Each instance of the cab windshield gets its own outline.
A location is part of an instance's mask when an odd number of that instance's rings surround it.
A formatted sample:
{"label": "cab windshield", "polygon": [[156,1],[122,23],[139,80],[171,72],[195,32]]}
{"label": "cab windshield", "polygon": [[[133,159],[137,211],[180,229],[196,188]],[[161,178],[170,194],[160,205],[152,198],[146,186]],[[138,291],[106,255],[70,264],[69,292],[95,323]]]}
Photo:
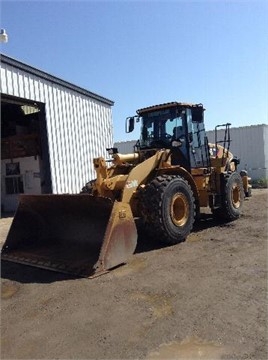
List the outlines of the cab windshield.
{"label": "cab windshield", "polygon": [[172,108],[170,109],[165,109],[152,112],[144,114],[141,118],[141,130],[140,145],[141,147],[164,146],[168,147],[171,146],[171,142],[178,139],[184,135],[183,127],[185,115],[185,110],[180,110],[177,108]]}

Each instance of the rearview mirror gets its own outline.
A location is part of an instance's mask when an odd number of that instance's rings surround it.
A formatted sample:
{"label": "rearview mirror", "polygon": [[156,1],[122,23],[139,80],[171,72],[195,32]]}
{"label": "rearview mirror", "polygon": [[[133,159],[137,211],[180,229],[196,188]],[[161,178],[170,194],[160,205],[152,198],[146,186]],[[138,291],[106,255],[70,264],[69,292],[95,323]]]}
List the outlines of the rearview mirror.
{"label": "rearview mirror", "polygon": [[202,107],[198,107],[196,108],[192,108],[192,121],[198,123],[203,123],[203,121],[204,109]]}
{"label": "rearview mirror", "polygon": [[126,133],[129,133],[133,131],[134,129],[134,127],[135,117],[128,117],[126,120]]}

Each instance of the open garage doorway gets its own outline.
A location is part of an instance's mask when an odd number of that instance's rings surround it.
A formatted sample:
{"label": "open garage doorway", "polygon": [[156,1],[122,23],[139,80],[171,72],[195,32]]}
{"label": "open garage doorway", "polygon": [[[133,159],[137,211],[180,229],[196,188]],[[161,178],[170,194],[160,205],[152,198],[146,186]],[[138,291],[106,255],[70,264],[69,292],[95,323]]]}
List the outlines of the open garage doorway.
{"label": "open garage doorway", "polygon": [[30,101],[11,96],[1,95],[1,213],[13,212],[17,209],[19,194],[36,194],[51,193],[51,181],[49,159],[48,145],[46,127],[45,104]]}

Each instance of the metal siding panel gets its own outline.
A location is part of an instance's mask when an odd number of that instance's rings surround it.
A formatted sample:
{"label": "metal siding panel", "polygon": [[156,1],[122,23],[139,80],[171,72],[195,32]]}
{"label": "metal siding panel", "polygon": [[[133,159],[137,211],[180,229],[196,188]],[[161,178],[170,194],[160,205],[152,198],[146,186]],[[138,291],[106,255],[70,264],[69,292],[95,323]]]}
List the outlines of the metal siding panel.
{"label": "metal siding panel", "polygon": [[134,149],[134,145],[138,142],[135,140],[131,140],[133,141],[120,142],[116,142],[114,143],[114,147],[118,148],[118,152],[123,154],[132,153],[133,153]]}
{"label": "metal siding panel", "polygon": [[111,106],[100,101],[66,88],[60,85],[54,84],[31,73],[25,73],[23,71],[5,64],[1,69],[1,90],[3,94],[25,98],[45,104],[46,123],[49,149],[49,156],[51,168],[51,173],[52,189],[53,193],[77,193],[86,182],[96,177],[93,165],[93,157],[106,156],[106,147],[111,147],[113,142]]}
{"label": "metal siding panel", "polygon": [[80,124],[80,140],[79,144],[80,150],[80,175],[78,181],[78,186],[80,189],[80,183],[84,173],[85,173],[86,169],[85,165],[86,145],[85,123],[85,111],[83,98],[80,94],[78,104],[79,104],[80,114],[79,118]]}
{"label": "metal siding panel", "polygon": [[27,75],[23,75],[24,92],[24,96],[26,99],[30,99],[29,84],[29,79]]}
{"label": "metal siding panel", "polygon": [[93,158],[91,156],[91,140],[92,132],[90,129],[90,105],[85,99],[85,123],[86,121],[85,130],[86,140],[87,144],[85,156],[85,171],[81,180],[81,188],[89,179],[93,179],[95,173],[92,167]]}
{"label": "metal siding panel", "polygon": [[58,108],[59,99],[58,99],[55,87],[49,87],[50,99],[50,103],[52,104],[51,109],[52,114],[53,112],[53,132],[52,130],[53,138],[53,142],[55,154],[55,158],[56,162],[55,161],[56,170],[57,192],[63,192],[62,188],[64,184],[64,179],[62,176],[62,164],[63,160],[62,153],[62,148],[63,146],[62,139],[61,118],[60,120],[61,115]]}
{"label": "metal siding panel", "polygon": [[[76,98],[74,94],[72,92],[72,118],[74,126],[74,130],[73,134],[75,142],[74,145],[74,154],[73,152],[74,157],[74,161],[70,164],[72,172],[75,176],[73,178],[74,189],[78,189],[78,184],[80,172],[79,163],[80,150],[79,141],[79,137],[80,133],[79,128],[80,130],[80,124],[78,124],[78,115],[76,103]],[[75,168],[74,166],[75,163]]]}
{"label": "metal siding panel", "polygon": [[[72,98],[72,94],[70,92],[69,95],[69,112],[71,123],[70,132],[71,130],[72,135],[70,139],[71,140],[70,157],[69,162],[70,164],[74,164],[75,160],[76,144],[77,138],[76,140],[75,122],[73,110]],[[70,166],[70,172],[71,186],[71,190],[73,193],[76,186],[76,179],[73,175],[72,166]]]}
{"label": "metal siding panel", "polygon": [[88,101],[87,103],[85,98],[84,101],[84,137],[85,135],[84,142],[85,140],[84,149],[84,171],[82,174],[81,182],[80,183],[80,187],[82,187],[88,180],[94,178],[92,177],[96,177],[92,166],[91,165],[93,162],[93,158],[91,154],[92,140],[92,133],[90,123],[91,123],[90,114],[90,107]]}
{"label": "metal siding panel", "polygon": [[54,127],[56,124],[57,133],[56,131],[55,137],[56,145],[57,149],[56,149],[58,156],[58,167],[59,171],[58,180],[58,192],[63,193],[68,192],[66,185],[67,182],[65,166],[66,166],[66,160],[68,156],[66,148],[66,142],[65,137],[66,139],[65,128],[65,123],[62,110],[62,98],[60,90],[55,86],[53,86],[53,99],[54,117],[55,115],[54,123]]}
{"label": "metal siding panel", "polygon": [[7,69],[6,75],[7,87],[7,91],[12,94],[14,93],[13,90],[12,74],[12,71],[9,69]]}
{"label": "metal siding panel", "polygon": [[[69,91],[65,93],[65,98],[66,104],[65,102],[66,107],[65,112],[66,110],[66,141],[68,141],[68,160],[69,164],[73,164],[74,160],[73,158],[74,150],[74,136],[68,136],[68,134],[73,134],[74,130],[73,120],[71,115],[70,117],[70,115],[72,111],[71,99],[71,95]],[[72,174],[72,169],[69,165],[66,172],[69,183],[70,192],[73,193],[75,188],[75,186]]]}
{"label": "metal siding panel", "polygon": [[[241,171],[243,169],[247,170],[252,179],[255,180],[261,177],[265,176],[266,172],[264,149],[265,149],[265,143],[263,139],[264,125],[254,125],[245,127],[237,128],[230,128],[231,140],[230,150],[233,154],[233,155],[240,159],[240,163],[237,170]],[[210,142],[215,142],[214,131],[208,131],[207,135]],[[218,138],[224,138],[224,130],[220,130],[218,133]]]}
{"label": "metal siding panel", "polygon": [[83,105],[83,100],[81,95],[78,96],[77,102],[78,112],[77,110],[78,117],[77,122],[79,126],[78,125],[79,133],[79,143],[78,141],[79,152],[78,165],[79,175],[77,179],[77,188],[81,189],[80,183],[83,176],[84,170],[85,172],[84,161],[86,149],[85,128],[84,110]]}
{"label": "metal siding panel", "polygon": [[[240,164],[239,169],[245,169],[249,171],[250,175],[254,177],[258,176],[256,170],[261,168],[263,162],[262,149],[261,149],[263,145],[260,137],[261,133],[257,127],[250,127],[252,128],[237,129],[233,129],[232,134],[233,140],[232,144],[231,151],[240,158],[241,163]],[[254,141],[251,140],[254,139]]]}
{"label": "metal siding panel", "polygon": [[62,104],[62,100],[60,91],[54,87],[55,98],[57,99],[56,103],[55,104],[55,108],[58,115],[58,125],[59,133],[57,134],[59,138],[58,142],[59,144],[60,167],[60,172],[61,176],[60,183],[61,187],[60,192],[64,193],[69,191],[68,190],[68,184],[67,171],[69,154],[68,150],[68,146],[67,142],[68,134],[65,124],[66,123],[66,119],[63,115]]}
{"label": "metal siding panel", "polygon": [[1,93],[7,93],[7,89],[6,76],[6,68],[3,68],[1,65],[1,76],[0,87]]}
{"label": "metal siding panel", "polygon": [[58,191],[57,187],[58,181],[58,157],[56,149],[56,140],[54,136],[55,133],[57,133],[57,128],[55,129],[55,120],[53,109],[53,103],[51,91],[51,87],[46,84],[45,85],[44,90],[44,94],[46,101],[46,112],[47,128],[49,148],[50,162],[51,167],[52,189],[53,193],[57,193]]}
{"label": "metal siding panel", "polygon": [[82,151],[81,158],[82,162],[81,167],[81,177],[79,180],[79,186],[81,189],[85,180],[86,183],[86,177],[88,176],[89,170],[89,163],[88,152],[87,148],[88,148],[87,144],[89,143],[89,134],[87,131],[87,112],[86,99],[81,97],[81,117],[82,121],[81,126],[82,133],[81,144],[82,149],[80,150]]}
{"label": "metal siding panel", "polygon": [[[25,98],[24,93],[24,83],[23,76],[18,70],[18,96],[22,98]],[[14,95],[14,93],[11,94]]]}
{"label": "metal siding panel", "polygon": [[[76,122],[78,121],[77,114],[76,98],[74,94],[72,93],[71,97],[72,111],[72,119],[74,127],[74,131],[72,136],[74,137],[74,143],[73,162],[69,164],[71,165],[72,174],[76,174],[73,178],[73,189],[74,189],[78,188],[77,184],[80,170],[79,167],[79,157],[80,153],[79,138],[79,124]],[[74,165],[75,163],[75,167],[74,169]]]}
{"label": "metal siding panel", "polygon": [[34,79],[31,77],[29,77],[29,93],[32,95],[29,97],[33,98],[35,97],[34,84]]}
{"label": "metal siding panel", "polygon": [[10,66],[6,66],[5,69],[2,65],[1,70],[1,92],[9,95],[24,98],[31,100],[39,101],[38,97],[34,89],[34,83],[36,79],[28,74],[22,72],[17,69]]}
{"label": "metal siding panel", "polygon": [[83,123],[83,151],[82,155],[83,161],[83,167],[82,176],[80,180],[80,188],[89,180],[91,168],[90,170],[90,164],[92,164],[92,159],[90,159],[90,137],[91,135],[90,126],[88,126],[89,122],[89,105],[85,98],[83,98],[82,101],[82,105],[83,109],[82,113]]}
{"label": "metal siding panel", "polygon": [[70,173],[68,173],[68,160],[70,156],[69,148],[68,143],[68,129],[69,131],[67,124],[68,116],[65,109],[66,105],[65,100],[64,93],[59,90],[61,89],[57,89],[58,107],[57,111],[59,115],[59,126],[61,130],[62,135],[61,138],[61,148],[62,152],[61,154],[62,160],[61,164],[63,168],[62,171],[62,176],[63,174],[61,181],[62,187],[61,192],[65,193],[70,191],[69,187],[68,186],[68,180],[70,177]]}
{"label": "metal siding panel", "polygon": [[98,131],[98,122],[96,122],[97,115],[97,111],[95,102],[93,102],[92,104],[91,111],[92,109],[91,118],[91,122],[93,129],[93,137],[92,135],[91,140],[93,147],[93,154],[92,154],[94,158],[98,156],[103,156],[103,154],[101,154],[99,149],[98,146],[98,139],[97,135]]}
{"label": "metal siding panel", "polygon": [[39,94],[39,98],[37,100],[43,103],[47,102],[46,101],[45,94],[43,89],[44,85],[40,80],[36,80],[38,81]]}
{"label": "metal siding panel", "polygon": [[[70,138],[71,133],[66,125],[68,116],[66,117],[62,115],[64,111],[62,105],[62,99],[58,99],[60,100],[54,105],[57,106],[58,122],[58,127],[59,131],[57,135],[57,142],[59,147],[60,165],[60,173],[61,175],[59,187],[59,193],[72,192],[74,191],[73,181],[70,182],[70,186],[68,183],[72,177],[72,172],[73,174],[72,168],[75,161],[71,161],[70,154],[70,150],[68,145],[68,141]],[[67,171],[68,168],[70,168],[70,172]]]}
{"label": "metal siding panel", "polygon": [[[93,161],[94,158],[98,156],[101,156],[101,154],[97,154],[97,152],[95,148],[95,146],[96,132],[95,134],[96,128],[94,122],[94,104],[92,101],[89,105],[89,116],[88,120],[91,126],[92,130],[89,134],[89,160]],[[90,172],[89,177],[87,180],[94,179],[95,175],[95,172],[92,168],[91,170],[91,174]]]}
{"label": "metal siding panel", "polygon": [[12,72],[13,76],[12,80],[13,82],[13,92],[14,96],[19,96],[18,78],[18,76],[17,72],[14,71]]}

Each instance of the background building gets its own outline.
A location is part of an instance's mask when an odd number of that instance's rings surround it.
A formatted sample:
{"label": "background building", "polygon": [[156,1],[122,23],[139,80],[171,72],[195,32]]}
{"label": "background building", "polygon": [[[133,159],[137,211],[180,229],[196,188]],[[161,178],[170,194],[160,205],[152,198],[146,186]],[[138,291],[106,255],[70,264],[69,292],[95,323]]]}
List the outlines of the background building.
{"label": "background building", "polygon": [[[235,128],[230,128],[230,138],[231,136],[230,150],[236,157],[240,159],[240,164],[238,168],[240,170],[244,169],[248,171],[249,175],[254,181],[268,179],[268,125],[263,124],[259,125],[255,125]],[[133,152],[134,146],[136,144],[136,140],[123,142],[116,142],[113,146],[118,148],[119,152],[125,153]],[[207,135],[209,142],[214,143],[215,141],[215,131],[207,131]],[[225,134],[223,129],[217,130],[217,136],[218,140],[223,140]]]}
{"label": "background building", "polygon": [[[230,129],[231,140],[230,147],[230,151],[240,160],[240,164],[238,168],[240,170],[244,169],[248,171],[250,177],[254,180],[264,179],[268,179],[268,125],[263,124],[259,125],[255,125],[235,128]],[[207,134],[209,142],[215,142],[215,131],[207,131]],[[224,130],[217,130],[217,135],[218,139],[224,139]]]}
{"label": "background building", "polygon": [[88,180],[94,178],[95,174],[92,159],[99,156],[106,156],[106,148],[113,146],[112,108],[113,101],[81,88],[23,63],[9,57],[1,55],[1,78],[0,82],[1,96],[1,207],[3,211],[12,211],[16,209],[19,193],[31,194],[54,193],[77,193]]}

